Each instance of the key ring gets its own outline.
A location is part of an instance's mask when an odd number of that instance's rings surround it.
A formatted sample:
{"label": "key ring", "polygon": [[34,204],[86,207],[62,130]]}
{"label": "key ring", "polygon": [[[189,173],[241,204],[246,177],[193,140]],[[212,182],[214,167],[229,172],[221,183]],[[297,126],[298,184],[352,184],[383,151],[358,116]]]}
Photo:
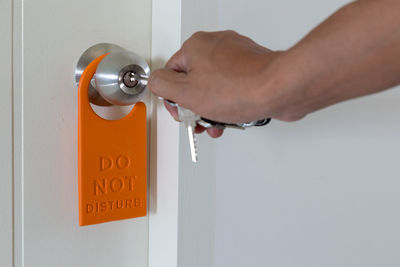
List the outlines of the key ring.
{"label": "key ring", "polygon": [[202,126],[206,128],[213,128],[222,129],[229,128],[242,129],[249,128],[254,126],[258,127],[263,126],[269,123],[271,120],[270,118],[254,121],[243,123],[222,123],[207,119],[202,117],[197,123]]}
{"label": "key ring", "polygon": [[[201,118],[201,119],[197,121],[197,124],[205,128],[212,128],[223,129],[228,128],[243,129],[255,126],[258,127],[267,125],[271,120],[271,118],[267,118],[259,120],[249,122],[241,123],[225,123],[219,122],[202,117]],[[165,101],[166,103],[172,107],[176,107],[179,108],[178,104],[170,100],[159,97],[160,99]]]}

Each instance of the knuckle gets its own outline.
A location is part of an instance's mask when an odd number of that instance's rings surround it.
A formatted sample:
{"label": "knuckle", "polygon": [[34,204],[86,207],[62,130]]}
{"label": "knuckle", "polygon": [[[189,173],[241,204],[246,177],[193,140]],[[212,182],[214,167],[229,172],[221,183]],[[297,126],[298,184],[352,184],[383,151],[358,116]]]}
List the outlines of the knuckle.
{"label": "knuckle", "polygon": [[239,37],[237,36],[241,36],[235,31],[231,30],[225,30],[227,31],[223,31],[221,35],[222,38],[225,39],[233,39]]}
{"label": "knuckle", "polygon": [[149,78],[148,85],[149,88],[152,89],[156,89],[159,84],[161,76],[162,71],[159,69],[157,69],[152,72]]}
{"label": "knuckle", "polygon": [[198,37],[196,38],[202,37],[207,33],[204,31],[198,31],[194,33],[193,32],[192,37]]}
{"label": "knuckle", "polygon": [[198,31],[194,33],[184,42],[184,46],[185,44],[188,45],[188,44],[190,45],[191,43],[205,40],[211,33],[203,31]]}
{"label": "knuckle", "polygon": [[188,51],[188,46],[190,50],[191,44],[193,41],[194,37],[192,35],[191,37],[184,41],[182,45],[180,50],[181,50],[183,54],[187,49]]}
{"label": "knuckle", "polygon": [[225,33],[226,34],[233,35],[237,35],[238,33],[236,31],[232,30],[228,30],[224,31]]}

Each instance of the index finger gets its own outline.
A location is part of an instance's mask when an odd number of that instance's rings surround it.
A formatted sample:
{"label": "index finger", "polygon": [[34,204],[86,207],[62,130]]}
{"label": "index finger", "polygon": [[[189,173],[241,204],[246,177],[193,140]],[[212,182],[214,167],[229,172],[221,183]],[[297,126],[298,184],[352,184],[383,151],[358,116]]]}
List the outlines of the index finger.
{"label": "index finger", "polygon": [[184,50],[180,49],[168,60],[165,67],[169,69],[172,69],[178,72],[183,72],[187,73],[188,72],[188,68],[187,63],[184,56],[183,51]]}

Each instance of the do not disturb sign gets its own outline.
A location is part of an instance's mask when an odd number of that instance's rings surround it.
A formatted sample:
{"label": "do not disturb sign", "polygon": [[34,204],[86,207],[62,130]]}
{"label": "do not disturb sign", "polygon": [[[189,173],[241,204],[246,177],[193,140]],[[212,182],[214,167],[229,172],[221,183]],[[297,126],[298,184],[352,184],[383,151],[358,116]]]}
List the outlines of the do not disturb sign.
{"label": "do not disturb sign", "polygon": [[79,222],[81,226],[137,217],[146,216],[147,181],[146,170],[147,149],[146,124],[146,108],[143,102],[138,102],[127,116],[119,120],[106,120],[98,116],[91,108],[88,97],[88,87],[98,65],[104,56],[101,56],[89,64],[81,76],[78,92],[78,142]]}

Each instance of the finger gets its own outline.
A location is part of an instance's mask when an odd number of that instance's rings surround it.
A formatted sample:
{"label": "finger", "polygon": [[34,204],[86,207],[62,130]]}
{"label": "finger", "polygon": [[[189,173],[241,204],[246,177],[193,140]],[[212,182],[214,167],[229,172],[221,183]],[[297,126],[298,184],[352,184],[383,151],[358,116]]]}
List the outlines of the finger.
{"label": "finger", "polygon": [[177,72],[171,69],[163,68],[165,69],[158,69],[152,72],[149,78],[148,84],[148,88],[156,95],[180,104],[185,97],[186,89],[185,91],[186,83],[186,74],[182,72]]}
{"label": "finger", "polygon": [[203,132],[207,129],[206,128],[200,125],[197,125],[195,129],[195,133],[198,134]]}
{"label": "finger", "polygon": [[214,128],[210,128],[208,129],[207,130],[208,134],[212,137],[214,138],[218,138],[218,137],[222,136],[224,130],[222,129]]}
{"label": "finger", "polygon": [[177,107],[172,106],[165,101],[164,100],[164,105],[171,115],[176,121],[179,121],[179,119]]}
{"label": "finger", "polygon": [[276,119],[287,122],[292,122],[300,120],[306,116],[307,115],[282,115],[284,116],[273,117]]}
{"label": "finger", "polygon": [[166,64],[166,68],[172,69],[178,72],[188,72],[188,67],[187,67],[185,59],[183,55],[182,49],[180,49],[170,58]]}

